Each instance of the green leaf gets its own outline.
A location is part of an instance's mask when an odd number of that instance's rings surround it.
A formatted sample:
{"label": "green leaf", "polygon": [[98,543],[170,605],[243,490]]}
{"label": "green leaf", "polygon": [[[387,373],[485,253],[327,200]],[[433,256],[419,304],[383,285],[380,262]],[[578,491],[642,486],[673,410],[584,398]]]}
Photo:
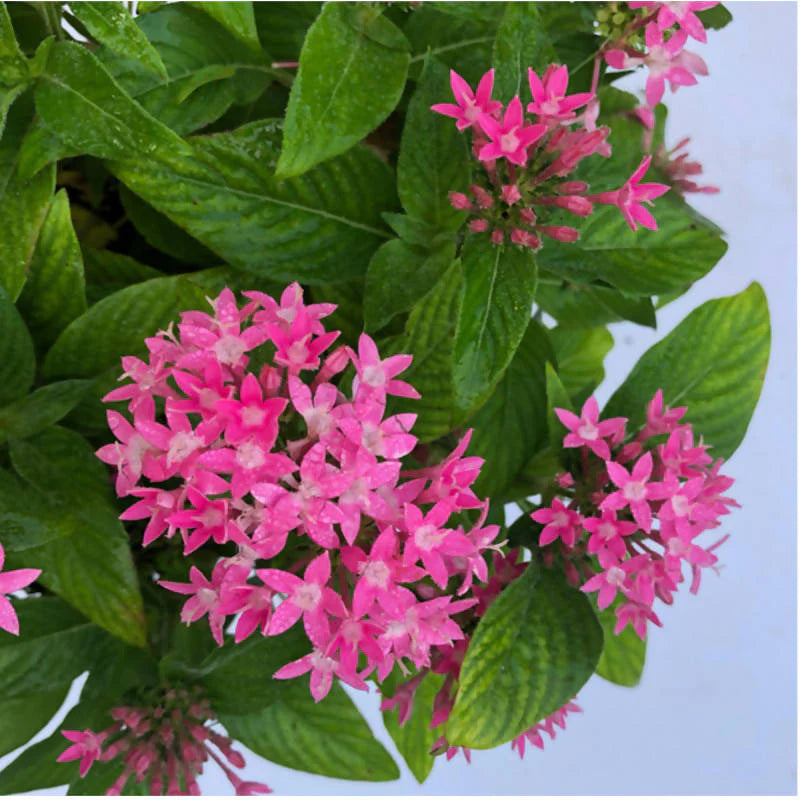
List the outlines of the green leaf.
{"label": "green leaf", "polygon": [[283,145],[276,172],[282,177],[299,175],[320,162],[346,151],[374,129],[391,113],[400,99],[405,83],[409,60],[407,40],[391,22],[380,16],[382,9],[365,4],[327,3],[307,34],[300,57],[300,66],[291,91],[286,117]]}
{"label": "green leaf", "polygon": [[312,699],[307,681],[284,681],[273,702],[257,712],[239,716],[222,714],[220,721],[231,736],[259,755],[275,763],[298,770],[345,780],[382,781],[397,780],[400,776],[399,770],[386,750],[375,738],[355,705],[338,683],[334,683],[328,696],[318,704]]}
{"label": "green leaf", "polygon": [[61,419],[74,408],[88,391],[91,382],[83,380],[67,380],[41,387],[32,393],[0,409],[0,445],[10,439],[21,439],[34,435]]}
{"label": "green leaf", "polygon": [[[433,745],[440,734],[439,728],[431,729],[430,724],[432,717],[434,698],[443,681],[441,676],[429,672],[422,681],[415,692],[412,714],[402,727],[398,723],[398,710],[388,710],[383,712],[384,725],[418,783],[422,784],[431,772],[436,758],[430,752]],[[394,692],[383,692],[388,683],[384,682],[381,687],[383,697],[394,697]]]}
{"label": "green leaf", "polygon": [[452,263],[455,252],[455,245],[444,246],[432,252],[399,239],[392,239],[381,246],[375,253],[369,264],[366,274],[363,309],[367,330],[379,330],[396,315],[412,309],[421,297],[431,290]]}
{"label": "green leaf", "polygon": [[558,455],[559,460],[563,466],[567,464],[570,456],[563,446],[563,441],[565,434],[565,428],[554,412],[555,407],[573,411],[574,407],[571,399],[558,374],[549,362],[545,367],[547,398],[547,422],[549,434],[550,446],[552,452]]}
{"label": "green leaf", "polygon": [[66,190],[62,189],[55,196],[42,226],[37,244],[30,265],[27,281],[19,298],[18,305],[32,332],[37,349],[45,351],[68,324],[86,310],[85,284],[80,246],[71,221],[69,200]]}
{"label": "green leaf", "polygon": [[240,41],[253,50],[260,51],[261,46],[259,40],[252,2],[192,2],[191,5],[209,15]]}
{"label": "green leaf", "polygon": [[87,28],[92,37],[112,50],[132,59],[165,78],[167,77],[167,71],[159,54],[138,26],[124,5],[116,2],[90,2],[83,1],[70,4],[71,11]]}
{"label": "green leaf", "polygon": [[433,288],[415,306],[408,317],[405,334],[395,346],[393,351],[413,354],[413,362],[402,377],[416,388],[422,397],[418,400],[397,400],[390,406],[393,414],[400,410],[418,414],[413,434],[423,442],[432,440],[452,430],[456,425],[453,376],[453,336],[463,295],[463,276],[460,262],[455,261]]}
{"label": "green leaf", "polygon": [[617,621],[613,606],[598,612],[598,618],[603,628],[604,634],[603,650],[595,671],[598,675],[611,682],[622,686],[633,687],[639,683],[644,667],[646,652],[646,641],[640,639],[631,626],[627,626],[618,636],[613,632]]}
{"label": "green leaf", "polygon": [[177,319],[180,311],[207,308],[205,287],[192,280],[193,276],[174,276],[153,279],[127,287],[104,298],[75,320],[64,330],[48,353],[43,366],[43,373],[46,378],[69,377],[92,378],[119,364],[123,355],[141,353],[145,347],[144,340]]}
{"label": "green leaf", "polygon": [[635,430],[644,424],[647,404],[658,389],[662,389],[666,406],[688,406],[684,421],[693,423],[695,434],[713,447],[712,456],[730,458],[742,440],[761,392],[770,350],[770,322],[765,294],[759,284],[754,283],[739,294],[707,302],[696,309],[663,339],[647,351],[636,364],[628,377],[608,402],[603,416],[625,416],[629,418],[629,430]]}
{"label": "green leaf", "polygon": [[431,111],[431,105],[443,101],[450,92],[448,70],[433,58],[427,61],[417,89],[411,98],[405,120],[398,159],[397,174],[399,198],[410,216],[440,230],[456,230],[465,220],[465,212],[454,209],[447,198],[450,191],[465,191],[470,180],[469,159],[465,136],[458,132],[451,119]]}
{"label": "green leaf", "polygon": [[49,722],[61,706],[70,688],[71,680],[51,688],[24,693],[0,699],[0,757],[23,745]]}
{"label": "green leaf", "polygon": [[476,492],[482,497],[491,497],[495,500],[508,496],[509,487],[531,455],[547,443],[547,403],[545,379],[545,363],[553,360],[553,352],[546,331],[532,319],[527,330],[508,368],[489,399],[468,423],[474,430],[470,445],[470,453],[486,459],[475,485]]}
{"label": "green leaf", "polygon": [[716,6],[697,13],[699,18],[707,30],[718,30],[727,26],[734,19],[728,8],[719,2]]}
{"label": "green leaf", "polygon": [[139,646],[145,645],[145,634],[142,599],[126,533],[118,519],[118,510],[112,500],[107,471],[94,455],[92,447],[80,435],[63,428],[51,427],[34,438],[11,441],[10,453],[13,466],[26,482],[38,491],[42,508],[14,509],[22,516],[37,518],[40,513],[47,514],[49,506],[62,511],[61,527],[56,536],[43,544],[28,549],[14,560],[43,570],[39,581],[74,606],[93,621],[124,641]]}
{"label": "green leaf", "polygon": [[508,2],[496,35],[492,61],[495,71],[494,97],[506,103],[516,95],[520,95],[527,91],[527,67],[533,68],[540,76],[548,65],[556,60],[554,50],[540,14],[539,3],[527,2]]}
{"label": "green leaf", "polygon": [[35,369],[35,360],[33,344],[27,328],[15,306],[0,285],[0,404],[5,405],[26,395],[33,381]]}
{"label": "green leaf", "polygon": [[532,565],[495,600],[477,627],[461,669],[456,702],[447,724],[446,735],[450,745],[486,749],[508,741],[534,725],[569,701],[587,681],[595,669],[603,644],[602,631],[586,595],[567,584],[563,574]]}
{"label": "green leaf", "polygon": [[456,399],[459,409],[468,410],[479,405],[496,384],[511,360],[528,325],[536,289],[537,267],[533,254],[529,249],[512,246],[495,246],[485,237],[471,237],[464,245],[462,255],[465,283],[465,294],[457,329],[454,354]]}
{"label": "green leaf", "polygon": [[28,65],[17,41],[9,14],[4,3],[0,3],[0,87],[13,87],[17,84],[25,81],[28,76]]}
{"label": "green leaf", "polygon": [[350,279],[362,275],[375,248],[388,237],[380,213],[395,206],[394,183],[390,170],[369,149],[358,147],[299,178],[279,182],[273,174],[281,122],[268,120],[244,126],[235,132],[197,138],[192,158],[175,158],[170,166],[138,160],[111,163],[111,170],[135,193],[235,267],[267,277],[318,283]]}
{"label": "green leaf", "polygon": [[540,270],[536,299],[537,305],[556,320],[562,328],[591,327],[627,320],[649,327],[656,328],[655,310],[651,298],[627,296],[610,287],[585,283],[574,283],[560,279],[544,270]]}
{"label": "green leaf", "polygon": [[282,2],[278,4],[273,3],[255,2],[254,11],[258,34],[264,48],[275,60],[287,62],[298,61],[304,40],[308,29],[320,13],[322,2]]}
{"label": "green leaf", "polygon": [[576,406],[581,406],[603,380],[605,374],[603,364],[603,360],[614,344],[614,338],[605,327],[589,328],[566,328],[559,326],[548,331],[550,339],[554,347],[559,376],[565,388]]}
{"label": "green leaf", "polygon": [[23,180],[19,174],[19,143],[30,125],[33,111],[30,94],[26,93],[15,102],[8,112],[6,124],[0,143],[0,217],[3,222],[3,234],[0,238],[0,288],[5,288],[12,301],[16,300],[24,285],[38,236],[48,210],[55,183],[55,171],[53,167],[43,170],[31,180]]}

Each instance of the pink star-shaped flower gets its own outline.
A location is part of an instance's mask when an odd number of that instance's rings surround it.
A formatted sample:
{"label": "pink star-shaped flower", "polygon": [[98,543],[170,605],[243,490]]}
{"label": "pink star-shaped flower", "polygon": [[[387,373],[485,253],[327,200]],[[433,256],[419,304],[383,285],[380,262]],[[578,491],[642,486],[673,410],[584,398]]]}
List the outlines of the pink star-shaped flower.
{"label": "pink star-shaped flower", "polygon": [[525,125],[523,117],[523,110],[519,96],[515,96],[506,109],[502,123],[487,115],[479,117],[480,126],[492,141],[483,146],[478,155],[480,160],[485,161],[501,158],[505,158],[511,163],[524,167],[527,161],[527,148],[541,138],[547,130],[547,126],[543,124]]}
{"label": "pink star-shaped flower", "polygon": [[652,525],[652,511],[648,501],[665,499],[671,493],[671,488],[667,483],[649,482],[653,469],[653,461],[651,453],[647,452],[636,462],[631,473],[621,465],[612,461],[606,461],[606,467],[611,480],[619,489],[608,495],[599,506],[601,510],[618,510],[629,506],[637,524],[646,532],[650,532]]}
{"label": "pink star-shaped flower", "polygon": [[573,510],[566,507],[559,499],[555,498],[550,508],[543,508],[531,513],[531,519],[545,526],[541,532],[539,542],[540,546],[545,546],[560,538],[569,547],[574,546],[582,519],[580,514]]}
{"label": "pink star-shaped flower", "polygon": [[[19,622],[14,608],[9,600],[3,595],[24,588],[34,581],[42,572],[38,569],[19,569],[0,574],[0,628],[14,635],[19,635]],[[2,571],[5,555],[2,545],[0,545],[0,572]]]}
{"label": "pink star-shaped flower", "polygon": [[502,107],[502,103],[491,99],[494,77],[494,70],[490,69],[481,79],[474,94],[468,83],[454,71],[450,71],[451,88],[457,104],[435,104],[430,108],[435,112],[455,118],[458,130],[462,131],[472,126],[477,127],[480,117],[485,114],[490,115]]}
{"label": "pink star-shaped flower", "polygon": [[569,448],[586,446],[600,458],[606,460],[610,458],[609,446],[604,439],[608,437],[622,438],[627,418],[613,418],[599,422],[599,408],[595,397],[589,397],[583,405],[580,417],[565,409],[555,408],[554,410],[559,419],[570,431],[563,440],[563,446]]}
{"label": "pink star-shaped flower", "polygon": [[575,116],[575,109],[589,102],[593,96],[591,92],[566,95],[568,80],[568,69],[565,65],[559,66],[551,63],[541,78],[532,68],[528,68],[528,79],[533,101],[527,105],[527,113],[533,113],[546,120],[558,121],[570,119]]}

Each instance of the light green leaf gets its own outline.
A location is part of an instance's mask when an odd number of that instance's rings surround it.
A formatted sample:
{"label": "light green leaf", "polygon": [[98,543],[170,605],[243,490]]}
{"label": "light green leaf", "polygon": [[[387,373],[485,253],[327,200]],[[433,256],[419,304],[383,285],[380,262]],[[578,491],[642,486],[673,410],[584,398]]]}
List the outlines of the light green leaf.
{"label": "light green leaf", "polygon": [[71,11],[86,27],[93,38],[111,49],[140,63],[146,68],[166,78],[168,73],[157,51],[140,29],[124,5],[117,2],[90,2],[84,1],[70,3]]}
{"label": "light green leaf", "polygon": [[528,325],[536,289],[537,267],[533,254],[529,249],[512,246],[495,246],[485,237],[471,237],[464,245],[462,255],[465,283],[464,299],[457,329],[454,356],[456,399],[459,409],[468,410],[479,406],[499,380],[512,358]]}
{"label": "light green leaf", "polygon": [[696,435],[712,446],[711,456],[729,458],[743,439],[763,385],[770,350],[770,324],[766,298],[760,284],[754,283],[739,294],[707,302],[696,309],[663,339],[645,353],[607,404],[603,416],[625,416],[629,418],[629,430],[634,431],[644,423],[647,404],[659,388],[663,389],[664,403],[669,407],[684,406],[689,407],[684,420],[692,423]]}
{"label": "light green leaf", "polygon": [[367,4],[327,3],[306,36],[300,56],[300,66],[292,88],[286,115],[283,144],[277,170],[281,177],[297,176],[316,164],[346,151],[374,129],[391,113],[400,99],[405,83],[409,60],[407,40],[391,22],[380,16],[382,9]]}
{"label": "light green leaf", "polygon": [[719,3],[713,7],[697,13],[706,30],[718,30],[723,28],[729,24],[733,19],[731,12],[725,5]]}
{"label": "light green leaf", "polygon": [[33,381],[35,369],[35,360],[33,344],[27,328],[15,306],[0,285],[0,404],[5,405],[25,396]]}
{"label": "light green leaf", "polygon": [[605,327],[589,328],[566,328],[559,326],[548,331],[550,339],[554,347],[559,376],[565,388],[576,406],[580,407],[602,381],[605,374],[603,364],[603,360],[614,344],[614,338]]}
{"label": "light green leaf", "polygon": [[222,714],[220,721],[231,736],[259,755],[281,765],[302,771],[346,780],[387,781],[399,779],[400,774],[390,755],[374,737],[366,722],[344,690],[335,682],[327,697],[317,704],[313,701],[306,681],[283,681],[273,702],[257,712],[239,716]]}
{"label": "light green leaf", "polygon": [[299,178],[279,181],[273,175],[280,129],[280,121],[268,120],[247,125],[234,132],[195,139],[193,158],[175,158],[171,166],[137,160],[111,163],[111,170],[134,192],[235,267],[272,279],[279,278],[317,283],[351,279],[362,275],[374,250],[389,235],[379,214],[395,206],[394,183],[390,170],[369,149],[358,147]]}
{"label": "light green leaf", "polygon": [[646,641],[640,639],[631,626],[627,626],[618,636],[613,632],[617,619],[614,613],[615,605],[598,612],[598,618],[603,628],[604,634],[603,650],[595,671],[598,675],[611,682],[622,686],[633,687],[639,683],[644,667],[646,652]]}
{"label": "light green leaf", "polygon": [[434,229],[454,231],[464,222],[466,212],[457,210],[449,203],[448,194],[451,190],[465,192],[470,180],[469,159],[465,135],[457,131],[453,120],[431,111],[431,105],[444,101],[450,91],[448,72],[445,67],[434,59],[429,58],[417,89],[411,99],[405,119],[397,167],[398,192],[403,206],[411,217],[426,223]]}
{"label": "light green leaf", "polygon": [[62,515],[58,535],[41,545],[27,549],[14,560],[43,570],[39,581],[68,602],[96,623],[124,641],[139,646],[146,644],[142,598],[127,536],[117,517],[118,511],[111,498],[107,471],[94,455],[92,447],[79,435],[64,428],[52,427],[35,437],[11,442],[10,453],[14,469],[39,493],[41,508],[11,508],[22,517],[38,518],[60,508]]}
{"label": "light green leaf", "polygon": [[61,706],[69,690],[71,682],[69,681],[48,689],[41,689],[0,699],[0,757],[23,745],[44,727],[52,718]]}
{"label": "light green leaf", "polygon": [[19,298],[18,305],[27,322],[39,350],[46,350],[68,324],[86,310],[85,284],[80,246],[71,221],[69,200],[66,190],[62,189],[55,196],[43,224],[30,266],[27,281]]}
{"label": "light green leaf", "polygon": [[547,401],[545,379],[545,364],[553,359],[553,352],[546,331],[537,323],[531,320],[527,330],[508,368],[488,400],[468,423],[474,431],[470,444],[470,454],[481,456],[486,460],[474,488],[478,495],[498,500],[507,496],[510,486],[530,456],[547,443]]}
{"label": "light green leaf", "polygon": [[35,434],[61,419],[75,407],[89,389],[90,382],[83,380],[67,380],[41,387],[32,393],[0,409],[0,445],[10,439],[22,439]]}
{"label": "light green leaf", "polygon": [[602,631],[586,595],[567,584],[563,574],[532,565],[495,600],[481,620],[473,636],[461,670],[456,702],[447,724],[446,735],[450,745],[486,749],[507,742],[561,707],[577,693],[594,672],[603,644]]}
{"label": "light green leaf", "polygon": [[252,2],[192,2],[191,5],[209,15],[235,37],[253,50],[260,51],[261,46],[259,40]]}
{"label": "light green leaf", "polygon": [[573,411],[574,407],[571,399],[558,374],[549,362],[545,367],[547,398],[547,421],[551,451],[556,454],[562,465],[566,466],[572,456],[572,451],[563,449],[563,439],[566,434],[566,430],[554,411],[555,407]]}
{"label": "light green leaf", "polygon": [[[4,91],[26,80],[28,76],[28,67],[27,62],[18,44],[8,12],[4,3],[0,3],[0,87],[4,87]],[[2,125],[0,125],[0,133],[2,133]]]}

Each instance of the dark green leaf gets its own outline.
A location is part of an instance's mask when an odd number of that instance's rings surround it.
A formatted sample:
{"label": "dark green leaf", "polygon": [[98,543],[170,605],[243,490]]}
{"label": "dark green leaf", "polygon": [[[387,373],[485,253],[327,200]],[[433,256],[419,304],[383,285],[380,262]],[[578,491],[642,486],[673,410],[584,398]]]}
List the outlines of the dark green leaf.
{"label": "dark green leaf", "polygon": [[528,325],[536,289],[537,267],[533,254],[529,249],[512,246],[494,246],[486,236],[469,238],[462,249],[465,290],[455,341],[454,370],[457,406],[465,411],[474,408],[481,403],[496,384],[511,360]]}
{"label": "dark green leaf", "polygon": [[486,459],[474,488],[479,496],[499,500],[507,495],[513,481],[532,454],[547,443],[547,402],[545,380],[545,363],[553,360],[553,353],[546,331],[536,321],[530,321],[528,328],[507,370],[488,400],[468,423],[474,431],[470,446],[470,453]]}
{"label": "dark green leaf", "polygon": [[349,149],[380,124],[396,106],[404,88],[409,59],[408,44],[403,35],[391,22],[381,16],[382,9],[364,4],[328,3],[308,32],[300,56],[300,65],[291,92],[287,109],[282,150],[276,172],[282,177],[299,175],[321,162]]}
{"label": "dark green leaf", "polygon": [[69,200],[66,190],[61,189],[55,196],[43,224],[30,266],[27,281],[19,298],[18,305],[28,324],[38,350],[45,351],[68,324],[86,310],[85,284],[80,246],[71,221]]}
{"label": "dark green leaf", "polygon": [[111,293],[124,289],[131,284],[140,283],[164,276],[158,270],[143,264],[128,256],[115,252],[86,247],[82,251],[88,298],[92,305]]}
{"label": "dark green leaf", "polygon": [[622,385],[614,394],[603,412],[604,416],[625,416],[629,418],[629,430],[635,430],[644,423],[647,404],[660,387],[663,391],[666,406],[688,406],[684,420],[692,423],[696,434],[713,447],[712,456],[729,458],[742,441],[761,392],[770,350],[770,324],[766,298],[760,284],[754,283],[740,294],[709,301],[696,309],[663,339],[645,353]]}
{"label": "dark green leaf", "polygon": [[614,344],[614,339],[605,327],[589,328],[566,328],[559,326],[548,332],[555,351],[558,374],[565,388],[576,406],[580,407],[604,378],[603,360]]}
{"label": "dark green leaf", "polygon": [[115,2],[88,2],[84,1],[69,4],[72,12],[86,27],[93,38],[111,49],[140,63],[148,70],[152,70],[163,77],[167,77],[166,68],[157,51],[137,25],[133,18],[123,4]]}
{"label": "dark green leaf", "polygon": [[175,158],[171,166],[133,160],[111,164],[112,170],[130,189],[232,265],[266,277],[316,282],[346,280],[362,275],[374,250],[387,236],[380,213],[395,206],[392,172],[371,152],[360,146],[298,178],[279,182],[273,174],[280,128],[279,121],[260,121],[231,133],[197,138],[193,158]]}
{"label": "dark green leaf", "polygon": [[734,18],[728,8],[721,3],[717,3],[714,7],[698,12],[698,16],[706,29],[715,30],[721,29],[728,25]]}
{"label": "dark green leaf", "polygon": [[71,681],[46,689],[41,689],[0,699],[0,757],[23,745],[48,723],[61,706],[70,688]]}
{"label": "dark green leaf", "polygon": [[347,780],[382,781],[397,780],[401,775],[384,747],[375,739],[366,722],[343,689],[335,682],[327,697],[317,704],[313,701],[306,681],[283,681],[273,702],[258,712],[239,716],[223,714],[220,720],[231,736],[261,756],[281,765],[306,772]]}
{"label": "dark green leaf", "polygon": [[559,460],[565,465],[570,457],[563,447],[563,441],[566,431],[563,425],[554,412],[555,407],[573,411],[574,407],[571,399],[558,374],[551,364],[546,364],[547,413],[547,420],[551,451],[558,455]]}
{"label": "dark green leaf", "polygon": [[307,30],[318,16],[322,5],[320,2],[287,2],[275,3],[255,2],[254,9],[256,23],[259,37],[264,48],[275,60],[285,62],[294,62],[298,61]]}
{"label": "dark green leaf", "polygon": [[455,705],[447,724],[446,734],[449,744],[481,749],[487,749],[508,741],[534,725],[569,701],[587,681],[595,669],[603,644],[602,630],[586,596],[566,583],[563,574],[532,565],[494,601],[476,629],[460,673],[459,687]]}
{"label": "dark green leaf", "polygon": [[618,636],[613,632],[617,621],[612,606],[597,613],[604,632],[604,643],[603,650],[595,671],[598,675],[611,682],[622,686],[633,687],[639,683],[644,666],[646,653],[646,642],[639,638],[631,626],[627,626]]}
{"label": "dark green leaf", "polygon": [[260,46],[252,2],[192,2],[191,5],[201,10],[210,16],[241,42],[253,50],[260,51]]}
{"label": "dark green leaf", "polygon": [[0,87],[5,87],[3,91],[25,81],[28,76],[28,65],[17,41],[11,20],[6,9],[5,3],[0,3]]}
{"label": "dark green leaf", "polygon": [[15,306],[0,285],[0,404],[5,405],[25,396],[32,383],[35,370],[35,361],[33,343],[27,328]]}
{"label": "dark green leaf", "polygon": [[13,403],[0,409],[0,445],[10,439],[21,439],[34,435],[61,419],[75,407],[89,389],[90,382],[83,380],[66,380],[41,387],[31,394],[17,400]]}
{"label": "dark green leaf", "polygon": [[469,155],[466,144],[466,136],[457,130],[453,120],[431,111],[431,105],[444,101],[450,91],[448,72],[442,64],[431,58],[427,62],[418,87],[411,99],[406,115],[398,160],[398,191],[402,204],[410,216],[426,223],[435,229],[455,230],[464,222],[466,212],[456,210],[449,202],[448,195],[450,191],[465,191],[469,182]]}

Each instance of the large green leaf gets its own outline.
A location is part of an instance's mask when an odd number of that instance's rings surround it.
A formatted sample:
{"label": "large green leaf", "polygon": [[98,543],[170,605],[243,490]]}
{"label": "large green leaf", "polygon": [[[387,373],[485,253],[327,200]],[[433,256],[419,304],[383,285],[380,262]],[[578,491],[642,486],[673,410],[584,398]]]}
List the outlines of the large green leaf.
{"label": "large green leaf", "polygon": [[468,410],[480,405],[498,381],[510,362],[528,325],[536,289],[537,267],[533,254],[529,249],[512,246],[494,246],[487,237],[474,236],[465,243],[462,252],[465,286],[464,298],[456,334],[454,357],[456,400],[460,408]]}
{"label": "large green leaf", "polygon": [[[430,728],[435,696],[443,681],[441,676],[429,672],[416,689],[413,707],[411,715],[402,727],[398,724],[398,713],[396,709],[384,711],[383,716],[384,725],[417,781],[422,784],[431,772],[436,758],[430,752],[434,743],[441,734],[440,728]],[[384,697],[394,697],[394,691],[386,691],[388,680],[380,686]]]}
{"label": "large green leaf", "polygon": [[38,492],[41,508],[11,508],[22,520],[61,511],[59,528],[52,531],[54,537],[21,553],[14,561],[42,569],[39,581],[94,621],[124,641],[140,646],[146,643],[142,599],[126,533],[117,517],[118,511],[111,498],[107,471],[96,458],[90,445],[80,435],[63,428],[51,427],[34,438],[11,441],[10,453],[14,469]]}
{"label": "large green leaf", "polygon": [[82,0],[70,4],[71,11],[83,24],[94,38],[111,49],[140,63],[147,69],[153,71],[164,78],[168,75],[160,55],[137,25],[134,19],[122,3],[114,2],[89,2]]}
{"label": "large green leaf", "polygon": [[42,226],[37,244],[31,262],[26,284],[19,298],[18,305],[28,324],[38,349],[45,351],[67,324],[86,310],[85,284],[80,246],[71,221],[69,199],[65,190],[61,189],[55,196]]}
{"label": "large green leaf", "polygon": [[644,423],[647,404],[659,388],[663,390],[665,404],[671,407],[688,406],[684,420],[692,423],[697,436],[713,447],[713,457],[729,458],[743,439],[760,394],[768,362],[770,345],[770,324],[766,298],[760,284],[754,283],[739,294],[706,302],[694,311],[663,339],[647,351],[637,363],[628,377],[610,399],[603,413],[607,416],[625,416],[630,419],[629,430],[635,430]]}
{"label": "large green leaf", "polygon": [[15,306],[0,285],[0,404],[4,405],[25,396],[33,380],[35,369],[35,360],[33,343],[27,328]]}
{"label": "large green leaf", "polygon": [[636,686],[640,681],[644,666],[646,653],[646,641],[640,639],[631,626],[627,626],[618,636],[613,632],[617,621],[612,606],[599,612],[598,616],[604,632],[604,641],[603,650],[595,670],[598,675],[611,682],[622,686],[631,687]]}
{"label": "large green leaf", "polygon": [[45,726],[52,718],[61,706],[70,688],[71,680],[51,688],[35,690],[0,699],[0,757],[23,745]]}
{"label": "large green leaf", "polygon": [[193,2],[192,5],[209,15],[240,41],[255,51],[260,50],[260,46],[252,2]]}
{"label": "large green leaf", "polygon": [[346,151],[374,129],[391,113],[400,99],[405,83],[409,59],[408,44],[402,33],[382,15],[382,9],[368,4],[327,3],[306,36],[300,56],[300,65],[290,96],[287,110],[283,144],[277,170],[281,177],[299,175],[320,162]]}
{"label": "large green leaf", "polygon": [[67,380],[46,385],[0,409],[0,445],[11,438],[22,439],[35,434],[61,419],[73,409],[88,391],[91,382],[83,380]]}
{"label": "large green leaf", "polygon": [[527,95],[527,68],[532,67],[540,76],[549,64],[557,59],[540,14],[540,3],[528,2],[508,2],[497,32],[494,45],[492,62],[495,70],[494,97],[504,102],[508,102],[516,95]]}
{"label": "large green leaf", "polygon": [[[26,60],[19,46],[5,3],[0,3],[0,87],[8,88],[22,82],[27,78],[28,68]],[[0,125],[0,134],[2,131],[2,125]]]}
{"label": "large green leaf", "polygon": [[287,2],[275,3],[255,2],[254,11],[258,34],[264,49],[277,61],[297,63],[307,31],[319,14],[322,2]]}
{"label": "large green leaf", "polygon": [[3,234],[0,238],[0,288],[4,288],[13,301],[18,297],[23,287],[40,230],[48,210],[55,182],[55,171],[53,167],[41,171],[29,181],[21,179],[18,169],[20,140],[30,126],[33,112],[30,94],[26,93],[15,102],[8,113],[5,129],[0,140],[0,216],[3,226]]}
{"label": "large green leaf", "polygon": [[531,565],[522,576],[504,590],[481,620],[472,638],[461,671],[456,703],[447,724],[447,739],[450,744],[486,750],[508,741],[534,725],[569,701],[594,672],[603,644],[602,630],[586,596],[566,583],[563,573]]}
{"label": "large green leaf", "polygon": [[410,216],[423,221],[435,229],[456,230],[464,220],[466,212],[457,210],[449,203],[448,191],[465,191],[470,179],[469,160],[465,135],[458,132],[453,120],[431,111],[431,105],[444,101],[450,91],[448,71],[441,63],[431,58],[427,62],[418,87],[410,101],[405,120],[398,159],[398,191],[402,204]]}
{"label": "large green leaf", "polygon": [[282,682],[273,702],[257,712],[243,715],[221,715],[220,720],[231,736],[258,754],[278,764],[302,771],[347,780],[388,781],[400,778],[399,770],[386,750],[375,738],[355,705],[338,683],[333,685],[327,698],[316,704],[305,681]]}
{"label": "large green leaf", "polygon": [[547,401],[545,379],[545,364],[553,359],[553,352],[546,332],[536,321],[530,321],[528,328],[508,368],[488,400],[467,424],[474,430],[469,453],[486,458],[475,488],[479,496],[498,500],[508,495],[509,487],[530,456],[547,443]]}
{"label": "large green leaf", "polygon": [[559,377],[576,406],[581,406],[603,380],[605,374],[603,364],[604,358],[614,345],[614,339],[605,327],[587,328],[566,328],[559,326],[548,332],[554,348]]}
{"label": "large green leaf", "polygon": [[388,236],[380,213],[395,206],[394,183],[390,170],[370,151],[360,146],[298,178],[280,181],[273,176],[281,122],[271,119],[247,125],[234,132],[195,139],[193,157],[173,159],[171,166],[131,159],[112,163],[111,169],[129,188],[232,265],[266,277],[319,282],[346,280],[363,274],[374,250]]}
{"label": "large green leaf", "polygon": [[463,276],[460,262],[455,261],[434,286],[417,304],[409,315],[404,336],[395,344],[394,351],[413,354],[413,362],[402,377],[413,385],[422,396],[420,400],[398,400],[390,407],[394,413],[400,410],[418,414],[413,433],[423,442],[432,440],[452,430],[456,423],[453,375],[453,336],[463,295]]}

